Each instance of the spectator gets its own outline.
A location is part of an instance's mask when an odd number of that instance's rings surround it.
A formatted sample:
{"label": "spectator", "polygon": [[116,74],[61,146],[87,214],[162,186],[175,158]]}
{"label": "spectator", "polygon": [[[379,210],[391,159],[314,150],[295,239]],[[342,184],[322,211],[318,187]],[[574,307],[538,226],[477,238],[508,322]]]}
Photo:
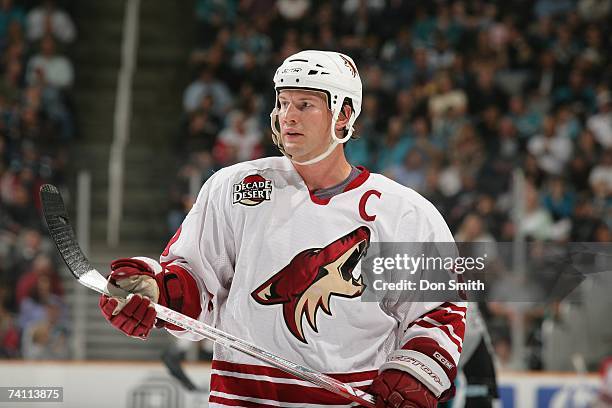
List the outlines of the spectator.
{"label": "spectator", "polygon": [[582,126],[578,118],[570,108],[569,106],[563,105],[558,108],[556,117],[557,129],[557,133],[562,137],[573,141],[577,139],[582,129]]}
{"label": "spectator", "polygon": [[74,23],[68,14],[64,11],[58,8],[54,0],[45,0],[42,4],[30,10],[27,15],[27,36],[29,41],[34,42],[41,40],[45,36],[50,34],[57,40],[65,44],[73,42],[76,36],[76,31]]}
{"label": "spectator", "polygon": [[426,173],[424,154],[418,149],[411,149],[406,155],[402,164],[394,166],[386,170],[384,173],[402,185],[409,187],[421,193],[425,189]]}
{"label": "spectator", "polygon": [[277,4],[277,8],[280,15],[283,19],[293,22],[300,20],[306,15],[311,6],[311,0],[279,0]]}
{"label": "spectator", "polygon": [[371,153],[372,149],[370,140],[373,133],[369,133],[370,137],[367,136],[367,132],[363,131],[364,127],[363,123],[355,125],[355,132],[356,138],[351,140],[345,144],[345,153],[350,162],[369,168],[371,167]]}
{"label": "spectator", "polygon": [[555,106],[558,106],[566,104],[570,105],[575,113],[584,114],[589,114],[593,112],[595,107],[595,94],[591,85],[587,83],[583,72],[577,69],[573,69],[570,73],[568,82],[558,87],[554,93],[553,102]]}
{"label": "spectator", "polygon": [[574,8],[573,2],[569,0],[537,0],[535,6],[535,12],[536,16],[541,17],[546,17],[558,15],[564,13],[566,13]]}
{"label": "spectator", "polygon": [[591,199],[584,196],[577,202],[572,220],[571,238],[572,242],[591,242],[598,224],[600,221],[596,216],[594,207]]}
{"label": "spectator", "polygon": [[32,196],[30,192],[23,184],[18,184],[14,186],[11,202],[5,204],[5,209],[7,214],[13,222],[21,226],[37,229],[41,227],[39,214],[33,205]]}
{"label": "spectator", "polygon": [[609,244],[612,240],[612,232],[610,227],[604,222],[599,222],[596,227],[592,237],[591,241]]}
{"label": "spectator", "polygon": [[474,213],[470,213],[464,219],[455,236],[455,240],[458,242],[487,242],[492,243],[496,241],[489,232],[483,222],[482,218],[478,215]]}
{"label": "spectator", "polygon": [[574,212],[575,198],[571,191],[568,191],[563,179],[559,177],[554,177],[549,182],[548,190],[543,197],[543,205],[545,209],[549,211],[554,221],[558,221],[564,219],[569,219]]}
{"label": "spectator", "polygon": [[[498,151],[493,154],[493,157],[498,158],[502,158],[505,162],[515,166],[520,153],[520,147],[516,128],[511,118],[507,117],[503,117],[500,122],[498,130],[499,138]],[[505,172],[508,173],[511,169],[505,168]]]}
{"label": "spectator", "polygon": [[596,140],[604,149],[608,149],[612,148],[612,97],[609,90],[601,90],[597,97],[599,112],[591,117],[587,120],[587,127],[594,135]]}
{"label": "spectator", "polygon": [[229,126],[221,131],[216,145],[213,152],[220,162],[229,164],[241,161],[251,160],[261,155],[262,144],[262,134],[258,124],[255,118],[246,116],[244,112],[240,111],[232,111],[229,116]]}
{"label": "spectator", "polygon": [[441,171],[439,167],[434,166],[432,167],[428,167],[425,179],[425,184],[422,192],[422,195],[432,202],[441,213],[447,213],[447,206],[449,205],[449,201],[440,188],[440,175]]}
{"label": "spectator", "polygon": [[63,286],[60,278],[50,258],[45,255],[38,255],[33,261],[29,271],[26,271],[18,280],[16,290],[16,301],[18,305],[38,287],[38,281],[42,278],[49,282],[50,292],[55,296],[63,296]]}
{"label": "spectator", "polygon": [[460,158],[457,156],[452,156],[447,166],[442,169],[439,175],[438,182],[438,187],[441,193],[446,197],[452,197],[459,193],[462,189],[461,164]]}
{"label": "spectator", "polygon": [[442,35],[438,34],[435,38],[435,46],[427,51],[428,53],[427,57],[428,61],[428,65],[435,70],[448,69],[452,66],[455,56],[455,52],[450,47],[447,38]]}
{"label": "spectator", "polygon": [[396,73],[396,84],[398,89],[408,88],[412,81],[414,66],[414,62],[412,56],[412,49],[410,33],[407,27],[401,27],[393,37],[385,42],[380,51],[381,58],[385,61],[386,67],[386,71],[391,71]]}
{"label": "spectator", "polygon": [[525,101],[522,95],[515,95],[510,98],[509,105],[510,117],[512,120],[514,125],[517,130],[521,140],[521,145],[525,145],[527,139],[536,133],[540,129],[543,117],[536,110],[528,110],[525,105]]}
{"label": "spectator", "polygon": [[569,165],[569,175],[575,190],[579,192],[587,192],[590,188],[588,178],[594,164],[598,162],[601,155],[601,151],[600,147],[596,142],[593,133],[587,129],[583,129],[578,138],[576,145],[576,150]]}
{"label": "spectator", "polygon": [[499,125],[500,127],[501,114],[500,109],[495,105],[489,105],[484,107],[479,116],[479,120],[477,124],[477,131],[485,148],[488,157],[494,157],[500,152]]}
{"label": "spectator", "polygon": [[428,83],[433,77],[435,73],[434,69],[429,65],[427,55],[427,49],[420,46],[416,46],[413,53],[414,68],[412,71],[412,80],[409,84],[418,84],[423,85]]}
{"label": "spectator", "polygon": [[552,48],[552,52],[556,60],[563,68],[567,69],[578,55],[580,50],[579,44],[570,27],[566,23],[557,29],[557,38]]}
{"label": "spectator", "polygon": [[522,218],[519,227],[521,232],[529,239],[542,240],[546,240],[552,237],[552,231],[553,221],[549,212],[539,204],[538,190],[532,185],[527,185],[525,192],[525,213]]}
{"label": "spectator", "polygon": [[485,193],[479,196],[477,200],[475,213],[480,217],[486,230],[490,232],[491,236],[496,240],[500,240],[499,237],[502,237],[502,231],[504,223],[507,222],[507,216],[499,209],[493,196]]}
{"label": "spectator", "polygon": [[[29,290],[28,295],[21,300],[19,304],[19,326],[24,330],[33,323],[36,323],[46,318],[48,313],[47,306],[54,305],[63,308],[63,303],[60,297],[52,292],[51,283],[51,279],[49,275],[40,275],[33,286]],[[62,313],[64,319],[66,316],[65,309]]]}
{"label": "spectator", "polygon": [[5,359],[7,358],[11,359],[18,358],[20,355],[19,339],[20,340],[19,332],[14,324],[12,316],[5,310],[0,310],[0,359]]}
{"label": "spectator", "polygon": [[231,54],[231,65],[236,70],[240,70],[244,68],[250,56],[255,60],[257,65],[263,65],[268,62],[270,57],[271,45],[271,39],[266,35],[256,30],[252,22],[238,21],[235,26],[234,31],[227,45]]}
{"label": "spectator", "polygon": [[16,272],[19,274],[26,272],[26,268],[40,255],[44,255],[48,256],[50,249],[47,242],[43,238],[39,230],[23,227],[17,237],[15,244],[16,248],[13,249],[12,256],[16,266]]}
{"label": "spectator", "polygon": [[9,26],[13,22],[17,22],[22,28],[25,20],[25,14],[23,10],[20,6],[14,4],[14,0],[0,0],[0,51],[3,51],[6,45],[4,42],[8,37]]}
{"label": "spectator", "polygon": [[40,53],[35,55],[28,60],[26,78],[28,84],[32,85],[37,84],[41,85],[45,84],[61,90],[72,87],[74,77],[72,64],[66,57],[56,54],[56,43],[52,36],[46,35],[41,41]]}
{"label": "spectator", "polygon": [[25,328],[22,341],[22,348],[24,360],[65,360],[69,358],[68,329],[62,317],[63,313],[63,308],[62,304],[56,301],[49,301],[45,306],[45,316],[41,319],[33,322]]}
{"label": "spectator", "polygon": [[19,342],[20,340],[19,331],[15,323],[13,314],[6,308],[8,289],[4,284],[0,283],[0,359],[10,358],[14,358],[18,357],[20,353]]}
{"label": "spectator", "polygon": [[561,175],[566,164],[569,160],[572,153],[572,144],[569,138],[558,133],[557,128],[557,124],[555,118],[551,116],[547,116],[544,120],[543,125],[542,134],[534,136],[528,143],[528,150],[536,159],[539,167],[545,172],[551,175]]}
{"label": "spectator", "polygon": [[530,79],[527,84],[527,89],[535,89],[540,95],[545,96],[550,95],[562,82],[562,76],[557,65],[554,53],[551,49],[545,49],[539,57],[539,63],[535,69],[531,74]]}
{"label": "spectator", "polygon": [[603,49],[603,45],[602,32],[598,26],[591,24],[586,29],[585,35],[586,45],[580,56],[580,60],[590,66],[602,67],[606,60],[606,50]]}
{"label": "spectator", "polygon": [[199,24],[198,36],[201,45],[206,46],[210,45],[209,39],[214,38],[214,33],[226,25],[233,23],[237,15],[238,7],[238,0],[232,0],[222,1],[214,0],[197,0],[196,5],[196,18]]}
{"label": "spectator", "polygon": [[435,31],[435,21],[428,13],[426,9],[423,5],[419,5],[414,12],[414,22],[412,26],[412,31],[413,45],[419,47],[425,47],[433,45],[433,38]]}
{"label": "spectator", "polygon": [[216,142],[218,133],[221,128],[221,120],[218,116],[214,114],[212,109],[214,104],[212,95],[205,95],[200,102],[200,107],[192,113],[188,115],[186,126],[187,127],[184,131],[183,136],[177,144],[177,148],[181,151],[183,155],[187,155],[191,152],[206,151],[211,151]]}
{"label": "spectator", "polygon": [[400,164],[413,143],[407,136],[406,138],[404,123],[399,117],[393,117],[389,120],[386,133],[383,139],[383,142],[378,152],[377,160],[374,167],[381,170],[393,167]]}
{"label": "spectator", "polygon": [[416,116],[412,121],[409,135],[412,140],[414,147],[420,149],[422,154],[424,154],[424,160],[431,161],[438,162],[441,158],[442,150],[446,144],[446,140],[433,140],[431,132],[431,127],[428,119],[424,116]]}
{"label": "spectator", "polygon": [[464,91],[455,87],[452,81],[451,75],[445,72],[438,77],[436,93],[429,98],[429,110],[432,120],[432,125],[434,134],[438,135],[439,144],[441,148],[446,148],[446,144],[448,139],[455,128],[457,118],[461,118],[465,116],[467,108],[467,97]]}
{"label": "spectator", "polygon": [[468,89],[468,93],[469,109],[470,113],[476,115],[483,111],[487,106],[495,106],[501,109],[505,109],[507,105],[507,97],[500,87],[497,86],[495,82],[495,71],[494,67],[487,65],[482,65],[477,70],[477,76],[476,83]]}
{"label": "spectator", "polygon": [[577,7],[580,17],[586,21],[596,21],[601,19],[609,15],[612,9],[612,0],[579,0]]}
{"label": "spectator", "polygon": [[554,22],[550,15],[537,16],[538,18],[530,28],[529,33],[530,37],[530,41],[537,50],[540,51],[548,49],[553,45],[555,39]]}
{"label": "spectator", "polygon": [[593,190],[603,196],[609,196],[612,192],[612,150],[607,150],[602,156],[601,163],[594,167],[589,176],[589,182]]}
{"label": "spectator", "polygon": [[461,175],[468,175],[475,176],[479,171],[485,159],[484,148],[480,138],[474,126],[470,123],[466,123],[450,141],[448,157],[452,158],[456,158],[459,165],[458,170]]}
{"label": "spectator", "polygon": [[183,105],[186,112],[192,112],[201,105],[202,101],[207,95],[211,95],[213,101],[212,112],[219,117],[223,117],[230,109],[232,101],[232,96],[227,86],[220,81],[214,78],[212,70],[208,68],[203,68],[200,73],[198,79],[191,83],[184,92],[183,101]]}

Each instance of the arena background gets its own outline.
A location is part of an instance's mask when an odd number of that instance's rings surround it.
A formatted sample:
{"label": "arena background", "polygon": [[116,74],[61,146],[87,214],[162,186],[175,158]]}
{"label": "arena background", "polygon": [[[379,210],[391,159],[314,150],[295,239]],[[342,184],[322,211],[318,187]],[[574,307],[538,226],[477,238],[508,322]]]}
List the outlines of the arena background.
{"label": "arena background", "polygon": [[[349,159],[419,191],[439,208],[459,242],[592,242],[610,244],[612,221],[612,41],[610,0],[422,1],[374,0],[179,0],[96,0],[70,1],[1,0],[0,7],[0,354],[0,386],[64,386],[64,402],[43,405],[69,407],[205,407],[210,344],[176,344],[170,335],[156,331],[147,342],[133,340],[112,329],[97,311],[97,295],[76,284],[61,262],[41,218],[38,188],[46,182],[59,186],[66,200],[83,249],[102,273],[115,257],[143,255],[157,257],[188,211],[201,184],[217,169],[241,161],[279,153],[271,142],[268,116],[274,101],[272,75],[284,57],[304,48],[342,51],[354,57],[364,83],[363,111],[356,124],[359,137],[345,146]],[[563,300],[537,304],[517,302],[482,304],[496,355],[503,407],[594,407],[604,389],[604,360],[612,355],[610,268],[595,293],[583,284]],[[173,364],[185,359],[185,369],[196,389],[188,390],[167,371],[161,356]],[[520,254],[514,254],[514,265],[526,265]],[[530,268],[515,272],[529,280]],[[19,406],[42,406],[22,401]]]}

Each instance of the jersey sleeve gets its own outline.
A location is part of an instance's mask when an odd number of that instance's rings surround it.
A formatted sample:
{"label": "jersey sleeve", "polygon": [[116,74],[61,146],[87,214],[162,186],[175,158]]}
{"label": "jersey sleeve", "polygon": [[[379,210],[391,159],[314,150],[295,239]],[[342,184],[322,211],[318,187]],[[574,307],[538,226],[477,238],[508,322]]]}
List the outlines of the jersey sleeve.
{"label": "jersey sleeve", "polygon": [[[407,372],[427,386],[438,399],[443,401],[454,394],[454,382],[457,372],[457,366],[462,348],[465,329],[467,304],[458,296],[450,301],[427,301],[426,297],[411,302],[401,301],[387,307],[387,312],[398,320],[398,331],[396,349],[391,352],[381,369],[396,369]],[[422,199],[427,205],[411,209],[405,213],[398,224],[397,241],[417,243],[440,249],[425,251],[444,255],[455,251],[454,239],[443,218],[432,204]],[[447,274],[454,274],[451,270]]]}
{"label": "jersey sleeve", "polygon": [[[196,282],[199,292],[201,308],[201,314],[197,319],[211,325],[216,325],[218,307],[227,296],[234,271],[235,250],[231,225],[222,205],[222,199],[225,195],[225,187],[222,182],[218,181],[216,175],[208,180],[202,188],[194,205],[179,228],[169,242],[160,257],[160,263],[165,270],[171,270],[178,268],[190,274]],[[202,339],[189,332],[169,331],[176,336],[198,340]]]}

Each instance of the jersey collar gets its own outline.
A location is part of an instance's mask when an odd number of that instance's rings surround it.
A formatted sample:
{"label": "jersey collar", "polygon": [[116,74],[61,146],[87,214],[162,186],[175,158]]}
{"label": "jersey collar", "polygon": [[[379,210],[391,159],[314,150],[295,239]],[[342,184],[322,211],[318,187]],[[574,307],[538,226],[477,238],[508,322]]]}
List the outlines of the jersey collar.
{"label": "jersey collar", "polygon": [[[361,172],[357,177],[348,184],[340,194],[357,188],[364,184],[369,177],[370,173],[368,169],[362,166],[356,166]],[[323,199],[316,197],[313,191],[309,189],[309,194],[312,202],[319,205],[327,205],[335,196],[325,199]]]}

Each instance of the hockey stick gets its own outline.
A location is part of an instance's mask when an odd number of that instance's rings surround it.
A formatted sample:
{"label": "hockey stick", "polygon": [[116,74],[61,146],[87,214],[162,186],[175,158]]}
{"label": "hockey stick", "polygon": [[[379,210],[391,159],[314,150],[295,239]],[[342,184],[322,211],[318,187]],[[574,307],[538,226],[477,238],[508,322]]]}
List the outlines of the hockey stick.
{"label": "hockey stick", "polygon": [[[214,341],[226,347],[240,351],[270,365],[336,394],[367,407],[375,408],[374,397],[367,393],[326,375],[289,361],[213,327],[158,304],[153,304],[158,318]],[[40,193],[44,216],[51,236],[68,268],[81,284],[99,293],[111,296],[107,288],[108,282],[90,263],[81,250],[77,242],[67,214],[63,200],[57,188],[48,184],[41,187]],[[131,293],[124,292],[126,299]]]}

